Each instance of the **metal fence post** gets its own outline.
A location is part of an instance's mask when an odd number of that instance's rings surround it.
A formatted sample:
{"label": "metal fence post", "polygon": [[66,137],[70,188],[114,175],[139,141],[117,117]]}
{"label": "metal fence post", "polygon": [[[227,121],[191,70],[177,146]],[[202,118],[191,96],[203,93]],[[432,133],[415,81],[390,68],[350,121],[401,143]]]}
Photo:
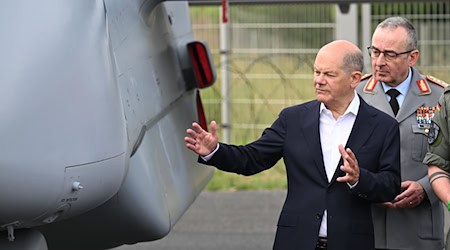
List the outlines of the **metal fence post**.
{"label": "metal fence post", "polygon": [[221,91],[222,95],[221,99],[222,123],[221,122],[222,141],[225,143],[230,143],[231,124],[230,117],[230,91],[229,74],[228,67],[230,48],[230,40],[229,36],[230,30],[228,17],[229,17],[228,0],[223,0],[220,10],[220,51],[221,73]]}

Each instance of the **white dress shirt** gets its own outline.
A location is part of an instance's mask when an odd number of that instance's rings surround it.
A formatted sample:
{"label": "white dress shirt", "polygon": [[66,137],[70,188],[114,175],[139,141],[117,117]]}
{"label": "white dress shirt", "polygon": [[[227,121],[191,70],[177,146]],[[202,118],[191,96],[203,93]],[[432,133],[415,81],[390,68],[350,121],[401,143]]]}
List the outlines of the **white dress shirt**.
{"label": "white dress shirt", "polygon": [[[320,136],[323,159],[328,180],[330,182],[335,172],[341,156],[337,146],[341,144],[345,147],[359,110],[360,100],[355,90],[355,96],[347,109],[342,116],[341,116],[336,120],[333,116],[331,111],[327,109],[323,103],[321,103],[319,114],[319,124]],[[323,215],[319,233],[319,236],[323,237],[327,237],[327,211],[325,210]],[[202,157],[203,160],[208,161],[215,153],[219,148],[219,143],[213,152],[206,156]],[[353,185],[349,185],[352,189],[356,184]]]}
{"label": "white dress shirt", "polygon": [[[345,147],[355,121],[360,105],[360,99],[355,91],[355,96],[344,114],[337,119],[334,118],[332,112],[326,108],[323,102],[320,107],[320,120],[319,124],[320,138],[324,164],[328,180],[330,182],[338,166],[339,161],[341,157],[338,147],[341,143]],[[323,237],[327,237],[327,211],[325,210],[323,215],[319,233],[319,236]]]}

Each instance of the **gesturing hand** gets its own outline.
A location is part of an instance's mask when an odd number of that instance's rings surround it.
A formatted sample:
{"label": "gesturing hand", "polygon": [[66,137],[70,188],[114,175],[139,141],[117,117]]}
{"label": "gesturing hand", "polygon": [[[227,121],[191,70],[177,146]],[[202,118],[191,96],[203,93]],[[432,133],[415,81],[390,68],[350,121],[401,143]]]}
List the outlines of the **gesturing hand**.
{"label": "gesturing hand", "polygon": [[198,123],[194,122],[192,125],[192,127],[186,130],[187,134],[191,137],[185,137],[184,140],[187,144],[186,145],[187,148],[202,156],[205,156],[209,154],[216,148],[218,141],[218,135],[216,131],[217,126],[215,121],[211,121],[210,126],[211,133],[204,130]]}
{"label": "gesturing hand", "polygon": [[344,173],[345,171],[345,176],[341,177],[338,177],[336,180],[339,182],[345,182],[351,184],[349,185],[353,185],[359,181],[359,175],[360,171],[358,163],[356,157],[350,148],[344,149],[343,145],[339,145],[339,151],[343,159],[343,165],[340,166],[340,168]]}

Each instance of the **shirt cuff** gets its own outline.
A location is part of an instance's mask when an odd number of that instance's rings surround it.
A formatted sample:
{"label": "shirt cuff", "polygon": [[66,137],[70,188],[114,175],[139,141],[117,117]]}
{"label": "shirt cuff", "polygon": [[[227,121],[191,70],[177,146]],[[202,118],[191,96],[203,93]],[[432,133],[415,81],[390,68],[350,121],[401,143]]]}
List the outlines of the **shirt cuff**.
{"label": "shirt cuff", "polygon": [[359,182],[358,180],[356,183],[352,185],[348,183],[347,184],[351,190],[352,189],[355,187],[356,187],[356,186]]}
{"label": "shirt cuff", "polygon": [[209,161],[217,151],[219,149],[219,145],[221,144],[217,143],[217,145],[215,149],[209,154],[205,156],[200,156],[205,162]]}

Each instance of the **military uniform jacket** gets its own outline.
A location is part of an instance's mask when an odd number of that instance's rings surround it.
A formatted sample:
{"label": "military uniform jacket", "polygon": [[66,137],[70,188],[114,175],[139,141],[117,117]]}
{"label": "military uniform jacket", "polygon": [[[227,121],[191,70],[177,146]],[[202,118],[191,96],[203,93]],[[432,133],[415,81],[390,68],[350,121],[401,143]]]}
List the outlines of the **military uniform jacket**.
{"label": "military uniform jacket", "polygon": [[428,152],[423,162],[428,165],[435,165],[444,170],[450,173],[450,142],[449,135],[450,131],[449,127],[450,123],[450,87],[447,87],[443,95],[441,96],[435,116],[433,118],[433,123],[431,127],[428,140],[429,144]]}
{"label": "military uniform jacket", "polygon": [[370,106],[361,99],[359,110],[346,146],[352,149],[356,156],[360,167],[360,178],[358,184],[351,190],[346,183],[337,182],[336,177],[345,175],[338,167],[343,164],[341,159],[330,182],[327,177],[323,160],[319,128],[319,117],[320,103],[316,100],[284,109],[271,127],[266,129],[259,139],[249,144],[240,146],[222,144],[209,161],[205,162],[199,157],[200,162],[217,167],[222,170],[247,175],[255,174],[271,167],[283,157],[286,168],[288,182],[287,195],[278,223],[273,250],[314,250],[324,210],[327,209],[327,222],[328,250],[374,250],[374,241],[371,208],[372,202],[390,201],[400,192],[400,145],[398,124],[393,118]]}
{"label": "military uniform jacket", "polygon": [[[410,180],[419,182],[425,190],[427,196],[421,204],[411,209],[388,209],[375,205],[372,209],[374,224],[376,248],[399,249],[435,250],[444,248],[444,221],[442,205],[433,191],[428,180],[427,167],[422,161],[427,151],[427,130],[419,128],[416,116],[416,110],[420,107],[435,107],[444,89],[442,84],[430,77],[425,77],[412,67],[412,77],[409,89],[395,119],[399,122],[401,143],[401,173],[402,181]],[[393,112],[387,100],[381,83],[369,75],[357,86],[357,91],[367,103],[394,117]]]}

